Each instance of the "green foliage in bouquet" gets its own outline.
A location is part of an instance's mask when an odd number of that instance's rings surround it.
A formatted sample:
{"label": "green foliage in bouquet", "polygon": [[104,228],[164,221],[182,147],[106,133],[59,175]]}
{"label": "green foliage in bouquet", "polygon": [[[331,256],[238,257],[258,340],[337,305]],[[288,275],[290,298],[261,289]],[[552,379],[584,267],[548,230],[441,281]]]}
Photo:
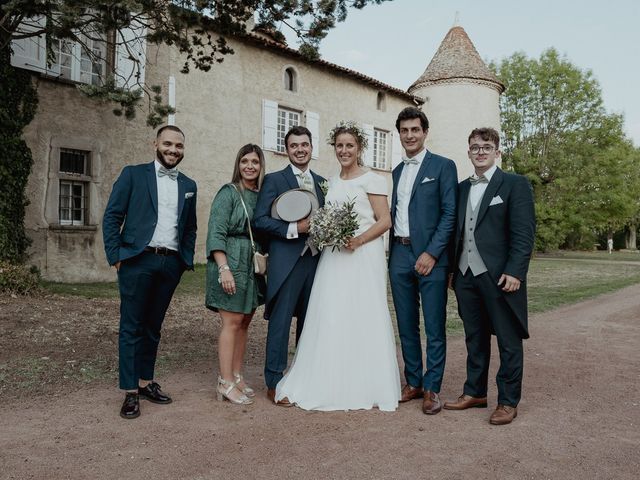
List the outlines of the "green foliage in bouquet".
{"label": "green foliage in bouquet", "polygon": [[329,202],[315,212],[310,219],[310,224],[309,237],[312,245],[321,251],[327,247],[331,247],[333,252],[336,248],[339,250],[347,245],[350,238],[354,236],[359,226],[357,215],[355,211],[355,201],[348,201],[343,203]]}

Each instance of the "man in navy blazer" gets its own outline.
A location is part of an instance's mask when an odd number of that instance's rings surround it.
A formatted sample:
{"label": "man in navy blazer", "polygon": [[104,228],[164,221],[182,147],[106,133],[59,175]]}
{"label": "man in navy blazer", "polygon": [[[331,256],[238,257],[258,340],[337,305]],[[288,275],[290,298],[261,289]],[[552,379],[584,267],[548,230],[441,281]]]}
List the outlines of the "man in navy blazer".
{"label": "man in navy blazer", "polygon": [[[444,372],[446,352],[446,327],[447,277],[449,261],[448,246],[455,224],[457,185],[457,171],[454,161],[428,151],[425,146],[429,125],[426,115],[416,107],[406,107],[398,116],[396,124],[406,155],[403,160],[393,171],[393,188],[391,208],[392,224],[390,235],[389,274],[404,362],[405,385],[402,390],[401,402],[422,398],[422,411],[426,414],[437,414],[441,409],[439,394]],[[421,302],[427,340],[426,355],[426,373],[423,368],[419,319]]]}
{"label": "man in navy blazer", "polygon": [[197,190],[195,182],[176,170],[184,155],[184,133],[176,126],[164,126],[158,130],[155,142],[156,159],[150,163],[125,167],[113,187],[103,218],[103,239],[108,262],[116,268],[121,300],[119,338],[119,385],[126,393],[120,414],[123,418],[130,419],[140,416],[139,397],[161,405],[171,403],[171,398],[163,392],[154,380],[154,370],[162,323],[173,294],[185,269],[192,269],[196,235],[196,204]]}
{"label": "man in navy blazer", "polygon": [[267,271],[267,289],[265,303],[265,318],[269,320],[266,348],[265,368],[264,372],[268,398],[280,406],[291,406],[287,398],[275,402],[275,389],[287,366],[289,334],[293,315],[297,318],[296,329],[296,342],[302,330],[319,255],[314,256],[306,244],[308,238],[309,218],[290,223],[271,216],[272,204],[279,195],[292,189],[305,188],[315,193],[318,198],[320,206],[324,206],[324,196],[319,184],[326,180],[309,169],[313,145],[311,132],[306,127],[296,126],[291,128],[284,138],[290,165],[282,170],[265,176],[258,198],[253,220],[256,230],[263,232],[268,238],[269,261]]}
{"label": "man in navy blazer", "polygon": [[454,260],[451,265],[452,283],[458,302],[458,309],[464,325],[467,350],[467,378],[462,394],[456,401],[445,403],[444,409],[457,410],[487,406],[487,388],[492,334],[496,335],[500,357],[500,365],[496,379],[498,390],[498,405],[488,421],[495,425],[509,424],[517,415],[517,408],[521,395],[523,368],[523,339],[528,338],[526,277],[534,245],[535,215],[532,188],[526,177],[504,172],[494,164],[500,154],[498,132],[491,128],[479,128],[472,131],[468,139],[469,147],[468,155],[475,168],[475,174],[460,183],[456,233],[454,243]]}

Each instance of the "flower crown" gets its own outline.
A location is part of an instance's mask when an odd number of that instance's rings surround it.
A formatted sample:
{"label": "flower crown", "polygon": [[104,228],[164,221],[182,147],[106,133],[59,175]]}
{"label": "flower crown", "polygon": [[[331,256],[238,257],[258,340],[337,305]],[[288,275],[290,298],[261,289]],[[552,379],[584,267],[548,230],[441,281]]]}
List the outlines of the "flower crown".
{"label": "flower crown", "polygon": [[334,128],[329,131],[328,142],[330,145],[334,145],[337,134],[344,133],[350,133],[355,137],[362,151],[366,150],[368,146],[368,140],[367,135],[361,127],[354,121],[340,121]]}

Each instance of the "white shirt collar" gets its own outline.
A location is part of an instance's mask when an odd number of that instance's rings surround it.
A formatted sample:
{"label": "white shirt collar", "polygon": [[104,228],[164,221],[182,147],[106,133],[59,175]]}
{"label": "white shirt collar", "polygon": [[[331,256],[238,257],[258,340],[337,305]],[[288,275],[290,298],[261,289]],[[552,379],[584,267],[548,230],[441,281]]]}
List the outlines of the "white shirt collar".
{"label": "white shirt collar", "polygon": [[[156,175],[162,165],[156,158],[154,161],[154,165],[156,173]],[[177,166],[174,167],[166,170],[172,171],[178,168],[177,167]]]}
{"label": "white shirt collar", "polygon": [[291,163],[290,162],[290,166],[294,174],[294,175],[298,176],[302,174],[305,175],[310,175],[310,171],[308,167],[307,170],[303,171],[296,166]]}
{"label": "white shirt collar", "polygon": [[[495,164],[491,167],[485,172],[484,173],[485,178],[489,181],[490,181],[493,175],[497,169],[497,165]],[[472,176],[474,178],[478,178],[478,175],[474,172]]]}
{"label": "white shirt collar", "polygon": [[410,160],[414,159],[418,160],[419,164],[423,159],[426,153],[427,149],[425,146],[421,151],[412,157],[407,157],[405,151],[405,155],[402,156],[403,160]]}

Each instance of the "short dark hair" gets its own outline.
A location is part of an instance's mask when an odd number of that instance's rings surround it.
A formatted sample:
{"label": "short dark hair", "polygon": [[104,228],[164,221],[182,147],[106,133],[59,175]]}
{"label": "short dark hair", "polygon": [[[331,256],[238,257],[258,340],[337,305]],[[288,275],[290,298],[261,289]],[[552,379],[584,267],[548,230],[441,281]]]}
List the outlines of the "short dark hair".
{"label": "short dark hair", "polygon": [[427,117],[425,113],[421,110],[415,107],[405,107],[399,114],[397,118],[395,126],[399,133],[400,125],[401,121],[414,119],[416,118],[420,119],[421,126],[424,131],[428,130],[429,126],[429,122]]}
{"label": "short dark hair", "polygon": [[288,148],[288,140],[291,135],[308,135],[310,145],[313,146],[312,139],[312,135],[309,129],[303,126],[292,126],[289,130],[285,136],[284,140],[285,148]]}
{"label": "short dark hair", "polygon": [[159,138],[162,133],[166,130],[174,131],[180,133],[185,139],[186,137],[183,131],[178,127],[174,125],[166,125],[158,129],[157,133],[156,138]]}
{"label": "short dark hair", "polygon": [[494,129],[489,127],[475,128],[470,134],[468,138],[468,144],[473,137],[479,137],[483,140],[493,142],[496,148],[499,149],[500,143],[500,137],[499,133]]}

